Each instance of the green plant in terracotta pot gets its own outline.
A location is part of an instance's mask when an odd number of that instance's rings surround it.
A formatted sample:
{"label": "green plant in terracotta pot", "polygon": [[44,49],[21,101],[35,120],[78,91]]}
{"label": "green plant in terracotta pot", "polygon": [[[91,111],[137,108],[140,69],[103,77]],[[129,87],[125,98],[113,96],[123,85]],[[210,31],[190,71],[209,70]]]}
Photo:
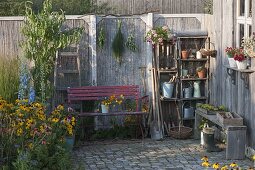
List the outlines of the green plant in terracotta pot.
{"label": "green plant in terracotta pot", "polygon": [[198,66],[196,70],[199,78],[205,78],[206,74],[206,68],[202,66],[199,67]]}

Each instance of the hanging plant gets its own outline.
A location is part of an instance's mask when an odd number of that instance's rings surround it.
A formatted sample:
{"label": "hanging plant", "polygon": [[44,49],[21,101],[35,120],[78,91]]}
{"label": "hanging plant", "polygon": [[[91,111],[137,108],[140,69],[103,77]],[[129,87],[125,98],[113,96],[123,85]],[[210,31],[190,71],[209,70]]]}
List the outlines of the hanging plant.
{"label": "hanging plant", "polygon": [[100,49],[103,49],[105,42],[105,30],[101,27],[99,34],[98,41],[98,45]]}
{"label": "hanging plant", "polygon": [[116,34],[112,44],[112,48],[114,56],[117,61],[117,62],[121,64],[122,59],[122,55],[124,51],[124,37],[121,31],[121,26],[122,24],[120,20],[118,20],[118,30],[117,34]]}
{"label": "hanging plant", "polygon": [[129,35],[125,44],[128,49],[133,52],[137,52],[138,50],[138,48],[135,42],[135,39],[133,34],[129,34]]}

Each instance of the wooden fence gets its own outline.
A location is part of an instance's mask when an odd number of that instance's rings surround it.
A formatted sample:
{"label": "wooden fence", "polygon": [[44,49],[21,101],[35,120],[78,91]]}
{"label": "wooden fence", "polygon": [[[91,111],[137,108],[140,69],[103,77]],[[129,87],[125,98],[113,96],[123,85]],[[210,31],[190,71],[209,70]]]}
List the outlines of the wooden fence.
{"label": "wooden fence", "polygon": [[[232,77],[228,74],[227,69],[224,65],[228,63],[224,51],[227,46],[231,46],[235,43],[232,33],[234,29],[233,10],[228,8],[233,5],[234,1],[230,1],[214,0],[214,15],[198,14],[149,14],[121,17],[106,16],[108,17],[96,16],[68,16],[68,23],[70,27],[81,26],[85,28],[84,35],[80,44],[82,48],[81,52],[82,60],[82,85],[122,85],[135,84],[143,86],[144,78],[147,84],[143,91],[147,90],[148,93],[151,89],[150,84],[150,75],[149,68],[151,68],[152,48],[150,44],[143,41],[147,31],[156,26],[167,25],[172,28],[179,31],[192,30],[202,30],[207,29],[215,48],[218,52],[217,57],[211,59],[210,99],[210,103],[217,105],[223,104],[228,107],[231,111],[236,112],[244,117],[244,121],[248,128],[248,136],[249,146],[255,147],[255,134],[251,132],[255,127],[255,91],[253,87],[255,87],[255,73],[251,74],[243,74],[237,71],[235,77],[235,84],[232,83]],[[24,17],[0,18],[0,56],[13,56],[22,55],[19,43],[23,40],[20,32]],[[111,44],[117,31],[117,20],[122,20],[122,31],[126,40],[127,36],[132,33],[135,37],[135,41],[138,46],[139,52],[134,53],[126,49],[123,56],[123,62],[120,66],[114,59],[112,53]],[[97,43],[98,33],[101,28],[104,28],[106,33],[106,43],[102,50],[98,48]],[[146,68],[146,72],[143,77],[140,68]],[[255,62],[253,58],[251,69],[255,69]],[[253,8],[253,14],[255,13]]]}
{"label": "wooden fence", "polygon": [[192,13],[204,13],[204,4],[205,0],[95,0],[96,5],[97,4],[108,3],[109,6],[113,8],[113,9],[108,11],[108,13],[115,14],[136,14],[147,13],[153,11],[157,11],[157,13],[166,14],[182,14],[187,13],[185,14]]}

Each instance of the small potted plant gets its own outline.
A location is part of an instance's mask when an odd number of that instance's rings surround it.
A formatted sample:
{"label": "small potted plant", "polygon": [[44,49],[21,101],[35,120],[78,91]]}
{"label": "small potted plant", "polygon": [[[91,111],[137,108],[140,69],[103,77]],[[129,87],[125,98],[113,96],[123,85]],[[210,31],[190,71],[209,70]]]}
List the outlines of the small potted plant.
{"label": "small potted plant", "polygon": [[237,51],[234,56],[234,60],[236,61],[237,67],[239,69],[245,69],[247,68],[247,64],[246,55],[245,57],[243,49],[239,48],[238,50],[237,48]]}
{"label": "small potted plant", "polygon": [[202,66],[199,67],[198,66],[196,70],[199,78],[205,78],[206,72],[206,68]]}
{"label": "small potted plant", "polygon": [[228,47],[225,49],[225,53],[226,52],[229,63],[229,66],[232,67],[237,67],[236,63],[234,59],[234,56],[237,51],[237,49],[232,47]]}

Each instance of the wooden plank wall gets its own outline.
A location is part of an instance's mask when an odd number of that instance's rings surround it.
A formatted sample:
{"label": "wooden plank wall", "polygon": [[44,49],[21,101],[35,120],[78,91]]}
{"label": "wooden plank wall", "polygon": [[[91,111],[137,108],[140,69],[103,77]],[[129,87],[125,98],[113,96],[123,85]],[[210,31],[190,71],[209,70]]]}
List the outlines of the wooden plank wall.
{"label": "wooden plank wall", "polygon": [[[250,127],[251,131],[253,129],[254,131],[255,127],[255,89],[252,87],[255,87],[255,75],[254,73],[250,75],[250,80],[249,78],[250,83],[251,97],[250,101],[251,105],[250,103],[251,108],[250,113]],[[253,5],[252,12],[252,16],[255,16],[255,10],[254,5],[255,7],[255,0],[252,0],[252,7]],[[252,141],[252,145],[250,145],[254,148],[253,149],[255,148],[255,136],[253,132],[253,135],[251,137]],[[254,33],[255,31],[255,17],[252,17],[252,29]],[[255,60],[253,57],[251,60],[251,67],[254,71],[255,69]]]}
{"label": "wooden plank wall", "polygon": [[112,7],[113,9],[108,11],[109,14],[136,14],[147,13],[153,11],[158,11],[158,13],[165,14],[169,14],[190,13],[204,13],[204,0],[95,0],[96,5],[97,4],[108,3],[109,7]]}
{"label": "wooden plank wall", "polygon": [[[210,86],[211,94],[210,103],[217,105],[225,105],[230,111],[235,112],[242,116],[244,118],[244,122],[247,127],[247,131],[248,145],[254,147],[255,147],[255,134],[252,133],[255,125],[254,117],[255,105],[254,89],[255,83],[255,73],[249,75],[249,84],[248,88],[245,87],[245,83],[241,76],[241,72],[236,72],[236,82],[237,83],[233,84],[231,78],[227,73],[227,68],[223,66],[228,64],[228,61],[224,51],[225,48],[235,46],[234,32],[235,28],[235,18],[234,14],[236,1],[232,0],[214,0],[214,16],[207,16],[207,26],[209,34],[213,43],[215,43],[215,47],[218,53],[216,58],[211,60],[211,77]],[[255,70],[255,62],[252,58],[252,65],[251,69]],[[253,19],[253,31],[254,29],[254,17]],[[255,13],[254,8],[253,9],[253,13]]]}
{"label": "wooden plank wall", "polygon": [[[103,28],[106,34],[105,37],[106,40],[104,48],[102,50],[100,49],[97,50],[97,80],[98,85],[121,85],[136,84],[141,85],[142,81],[140,77],[142,72],[138,68],[146,65],[146,42],[145,44],[144,39],[146,24],[139,18],[134,17],[130,18],[126,18],[105,18],[101,20],[98,24],[97,29],[99,34],[100,29]],[[132,52],[126,48],[122,57],[122,62],[123,63],[119,64],[114,57],[112,51],[112,43],[118,29],[117,23],[119,19],[122,23],[122,31],[124,38],[124,42],[126,42],[128,36],[132,34],[134,36],[136,45],[137,45],[139,52]]]}
{"label": "wooden plank wall", "polygon": [[22,39],[23,39],[20,32],[23,24],[23,21],[21,20],[10,20],[12,21],[4,20],[0,20],[0,58],[4,57],[9,58],[17,57],[20,53],[21,55],[21,50],[20,46],[19,46]]}

